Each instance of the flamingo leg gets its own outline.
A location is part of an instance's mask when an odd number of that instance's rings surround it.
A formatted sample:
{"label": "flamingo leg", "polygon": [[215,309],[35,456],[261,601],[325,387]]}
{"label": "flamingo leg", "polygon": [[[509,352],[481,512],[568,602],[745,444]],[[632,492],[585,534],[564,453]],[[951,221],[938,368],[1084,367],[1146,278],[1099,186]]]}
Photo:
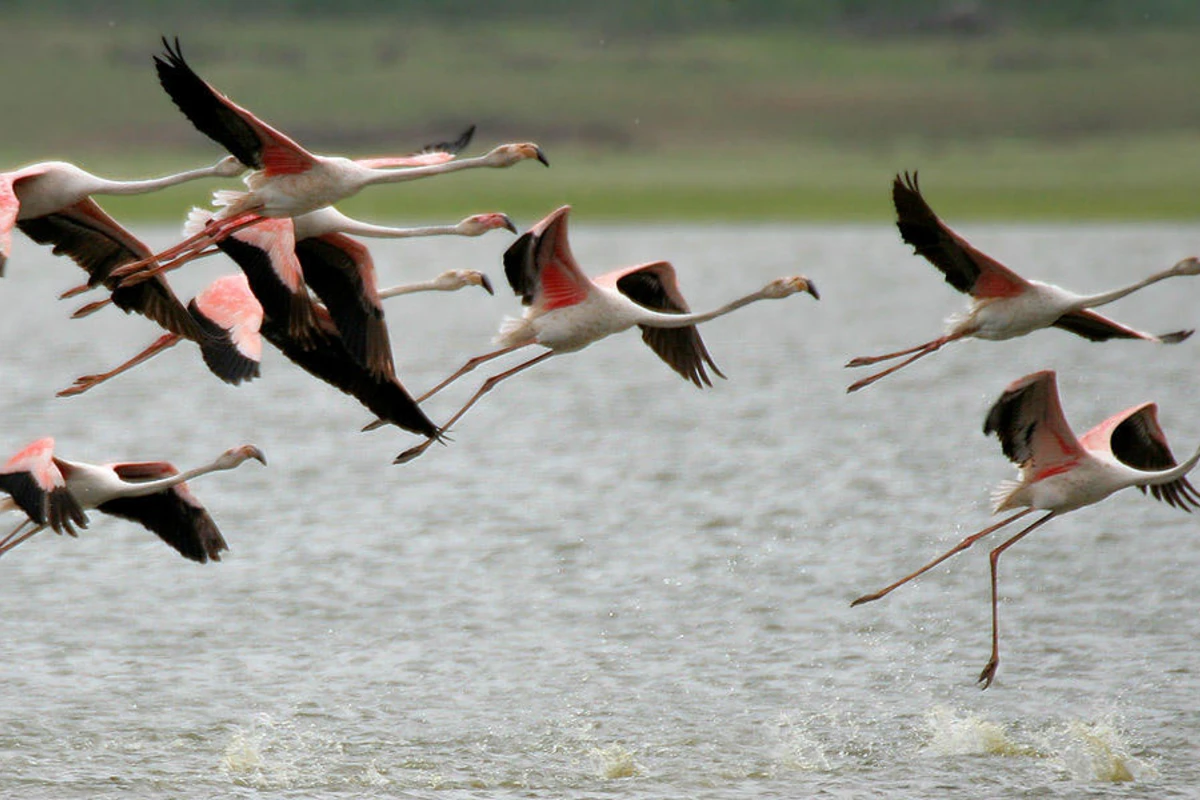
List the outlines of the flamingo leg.
{"label": "flamingo leg", "polygon": [[111,296],[102,300],[93,302],[86,304],[75,311],[71,315],[72,319],[79,319],[90,315],[98,311],[112,302]]}
{"label": "flamingo leg", "polygon": [[895,582],[875,593],[864,595],[854,600],[850,606],[855,606],[880,599],[898,587],[923,574],[952,556],[972,546],[975,542],[1026,515],[1030,513],[1035,509],[1027,508],[964,539],[951,549],[914,572]]}
{"label": "flamingo leg", "polygon": [[907,355],[923,350],[928,349],[936,343],[942,341],[945,337],[906,349],[889,353],[873,356],[865,356],[855,357],[845,364],[845,367],[850,368],[865,366]]}
{"label": "flamingo leg", "polygon": [[[198,252],[239,230],[261,220],[262,216],[255,212],[251,211],[227,219],[209,222],[202,230],[154,256],[125,264],[110,273],[109,278],[121,280],[121,285],[131,285],[145,280],[160,272],[182,265],[189,257],[181,260],[175,259],[182,254],[192,255],[187,251]],[[150,269],[145,269],[148,265],[160,262]]]}
{"label": "flamingo leg", "polygon": [[[895,365],[851,384],[847,389],[847,393],[851,393],[867,386],[882,378],[899,370],[924,356],[937,351],[945,344],[967,335],[974,331],[965,331],[941,337],[918,347],[887,356],[876,357],[876,361],[916,351],[915,354]],[[874,362],[855,359],[847,364],[848,367],[862,365]]]}
{"label": "flamingo leg", "polygon": [[105,373],[80,376],[71,386],[58,392],[57,396],[61,397],[78,395],[109,379],[130,369],[145,361],[162,351],[177,344],[182,338],[178,334],[166,333],[144,350],[119,366]]}
{"label": "flamingo leg", "polygon": [[417,398],[416,402],[420,403],[432,396],[459,378],[486,362],[534,343],[528,342],[507,347],[485,354],[470,359],[458,370],[440,383]]}
{"label": "flamingo leg", "polygon": [[[485,394],[495,387],[499,382],[541,362],[554,355],[555,351],[549,350],[506,371],[497,374],[487,379],[470,399],[447,422],[442,428],[443,432],[447,430],[455,423]],[[430,438],[402,453],[394,459],[393,464],[401,464],[410,461],[423,453],[436,439]],[[516,349],[512,347],[507,350]]]}
{"label": "flamingo leg", "polygon": [[32,522],[31,518],[26,517],[20,524],[2,539],[0,539],[0,552],[2,552],[5,547],[24,527]]}
{"label": "flamingo leg", "polygon": [[84,283],[67,290],[59,295],[59,299],[68,299],[91,290],[99,287],[100,284],[93,285],[88,283]]}
{"label": "flamingo leg", "polygon": [[46,524],[37,525],[20,536],[16,536],[17,532],[29,521],[28,519],[15,530],[7,536],[0,543],[0,557],[9,551],[46,528]]}
{"label": "flamingo leg", "polygon": [[1051,511],[994,549],[990,554],[992,622],[992,649],[991,656],[981,673],[978,680],[983,690],[989,687],[993,679],[999,662],[998,645],[998,610],[997,587],[997,569],[999,557],[1006,549],[1055,516],[1056,512]]}

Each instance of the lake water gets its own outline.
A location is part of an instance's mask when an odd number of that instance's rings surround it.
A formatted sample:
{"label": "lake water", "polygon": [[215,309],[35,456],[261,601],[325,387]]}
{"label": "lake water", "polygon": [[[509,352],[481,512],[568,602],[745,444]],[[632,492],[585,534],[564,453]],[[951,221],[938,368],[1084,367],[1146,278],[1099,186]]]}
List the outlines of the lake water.
{"label": "lake water", "polygon": [[[43,534],[2,558],[0,796],[25,798],[378,797],[1192,797],[1200,783],[1200,615],[1197,519],[1129,491],[1055,521],[1010,551],[1001,564],[1002,665],[990,690],[974,685],[990,649],[986,547],[970,550],[878,603],[850,609],[850,600],[906,573],[989,521],[988,490],[1014,470],[980,429],[987,408],[1008,382],[1036,369],[1057,368],[1067,417],[1079,431],[1145,398],[1159,401],[1161,424],[1181,457],[1200,442],[1198,338],[1170,348],[1138,342],[1094,344],[1054,330],[1003,343],[961,342],[849,397],[846,359],[930,340],[964,301],[887,226],[598,227],[574,220],[573,249],[589,272],[667,257],[694,309],[721,304],[782,274],[806,273],[823,295],[760,303],[703,326],[704,340],[729,379],[700,392],[662,365],[632,332],[540,365],[489,394],[455,429],[453,442],[401,467],[390,460],[418,439],[395,429],[358,433],[369,413],[269,352],[259,382],[233,389],[209,376],[189,343],[80,398],[54,398],[76,375],[115,365],[158,335],[147,321],[111,310],[74,322],[57,296],[83,273],[18,235],[0,290],[2,453],[53,434],[64,457],[94,461],[165,458],[188,467],[243,441],[259,444],[270,459],[193,483],[232,546],[221,564],[187,563],[142,528],[97,513],[78,541]],[[1121,285],[1200,251],[1200,226],[963,227],[977,245],[1028,275],[1089,292]],[[506,287],[494,298],[475,290],[387,301],[399,372],[418,392],[490,345],[497,324],[520,308]],[[486,268],[500,289],[506,234],[474,240],[374,243],[382,283],[421,279],[451,267]],[[1200,280],[1176,278],[1106,308],[1120,321],[1155,332],[1200,326]],[[210,258],[172,279],[183,297],[233,266]],[[429,402],[432,418],[444,421],[478,384],[484,369]],[[174,230],[139,230],[153,246],[170,243]]]}

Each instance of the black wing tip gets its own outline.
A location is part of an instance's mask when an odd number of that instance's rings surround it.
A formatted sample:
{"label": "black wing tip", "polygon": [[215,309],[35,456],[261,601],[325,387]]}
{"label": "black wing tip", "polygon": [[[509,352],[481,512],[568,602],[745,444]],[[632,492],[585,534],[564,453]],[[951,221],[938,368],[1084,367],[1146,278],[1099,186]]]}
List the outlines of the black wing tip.
{"label": "black wing tip", "polygon": [[[1187,340],[1195,332],[1194,329],[1187,329],[1159,335],[1157,338],[1164,344],[1175,344]],[[2,275],[2,262],[0,262],[0,275]]]}

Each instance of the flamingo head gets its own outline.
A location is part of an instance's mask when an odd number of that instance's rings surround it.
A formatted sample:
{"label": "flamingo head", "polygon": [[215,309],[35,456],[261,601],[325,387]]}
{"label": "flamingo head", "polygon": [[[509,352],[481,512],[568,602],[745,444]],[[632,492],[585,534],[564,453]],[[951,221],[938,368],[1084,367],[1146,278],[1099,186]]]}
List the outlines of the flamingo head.
{"label": "flamingo head", "polygon": [[223,158],[214,165],[213,170],[213,175],[219,177],[235,177],[245,172],[249,168],[235,157],[231,155]]}
{"label": "flamingo head", "polygon": [[449,270],[433,279],[437,289],[445,291],[454,291],[469,286],[480,286],[490,294],[495,294],[492,285],[486,274],[475,270]]}
{"label": "flamingo head", "polygon": [[1196,275],[1200,274],[1200,260],[1196,257],[1189,257],[1179,261],[1171,268],[1171,272],[1176,275]]}
{"label": "flamingo head", "polygon": [[515,144],[506,144],[498,146],[485,156],[491,166],[500,167],[507,167],[524,160],[535,159],[549,168],[549,163],[540,147],[533,143],[517,143]]}
{"label": "flamingo head", "polygon": [[267,461],[264,454],[259,448],[253,445],[244,445],[225,451],[217,460],[216,465],[218,469],[233,469],[249,459],[254,459],[266,466]]}
{"label": "flamingo head", "polygon": [[800,292],[806,292],[819,300],[819,294],[814,284],[803,276],[791,276],[773,280],[764,287],[763,294],[766,298],[775,299],[782,298]]}
{"label": "flamingo head", "polygon": [[518,232],[516,226],[508,216],[502,213],[486,213],[471,216],[462,220],[457,227],[460,234],[468,236],[477,236],[492,230],[503,228],[514,233]]}

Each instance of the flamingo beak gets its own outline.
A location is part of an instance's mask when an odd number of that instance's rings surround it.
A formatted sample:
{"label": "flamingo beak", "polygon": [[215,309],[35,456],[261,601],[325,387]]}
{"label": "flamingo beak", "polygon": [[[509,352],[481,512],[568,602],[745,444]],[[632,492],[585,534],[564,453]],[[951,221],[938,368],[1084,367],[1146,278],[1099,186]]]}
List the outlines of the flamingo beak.
{"label": "flamingo beak", "polygon": [[243,450],[248,458],[252,458],[260,462],[265,466],[267,463],[265,455],[259,448],[253,445],[245,445]]}
{"label": "flamingo beak", "polygon": [[549,168],[550,164],[540,146],[535,145],[534,144],[535,158],[545,166]]}
{"label": "flamingo beak", "polygon": [[814,284],[806,278],[798,276],[794,279],[798,290],[809,293],[814,299],[819,300],[820,298],[818,291]]}
{"label": "flamingo beak", "polygon": [[480,286],[490,295],[494,295],[494,290],[489,278],[486,274],[481,273],[479,274],[480,282]]}
{"label": "flamingo beak", "polygon": [[519,232],[515,224],[507,214],[500,214],[501,221],[501,227],[506,229],[515,234]]}

